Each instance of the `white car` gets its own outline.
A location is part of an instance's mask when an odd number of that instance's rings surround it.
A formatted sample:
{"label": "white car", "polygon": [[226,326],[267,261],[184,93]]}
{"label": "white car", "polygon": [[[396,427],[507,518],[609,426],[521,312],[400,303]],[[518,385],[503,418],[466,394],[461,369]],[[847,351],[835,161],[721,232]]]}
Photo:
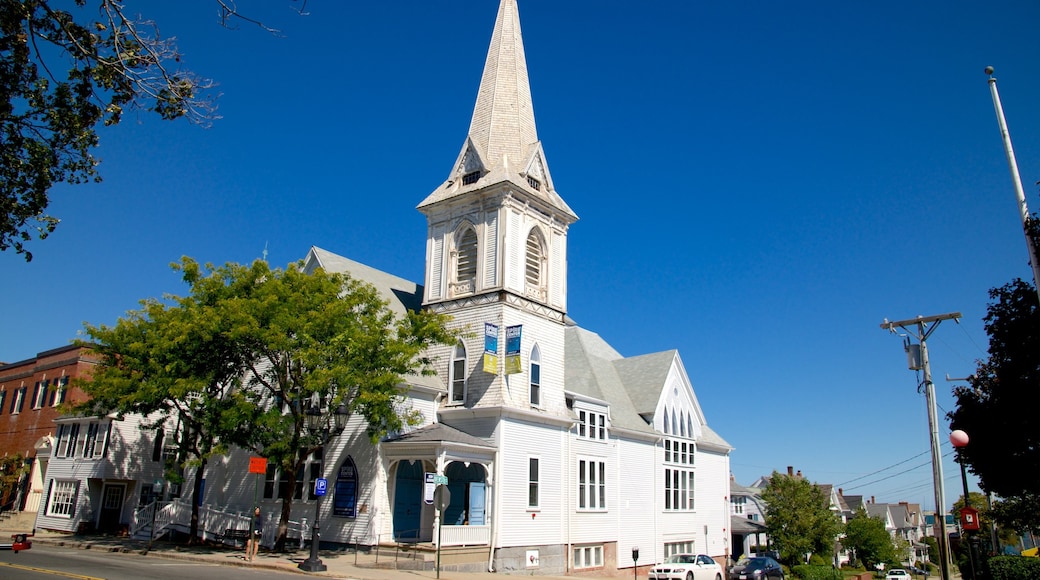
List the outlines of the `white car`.
{"label": "white car", "polygon": [[722,568],[712,557],[701,554],[674,554],[666,559],[663,563],[653,566],[648,575],[648,580],[723,580]]}
{"label": "white car", "polygon": [[912,577],[908,571],[904,569],[892,569],[886,574],[885,579],[888,580],[911,580]]}

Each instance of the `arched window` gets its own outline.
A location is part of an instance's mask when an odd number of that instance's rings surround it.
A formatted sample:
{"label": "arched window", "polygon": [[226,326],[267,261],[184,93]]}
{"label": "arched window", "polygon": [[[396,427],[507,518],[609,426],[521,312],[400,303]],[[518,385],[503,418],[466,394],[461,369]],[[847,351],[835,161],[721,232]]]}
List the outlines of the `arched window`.
{"label": "arched window", "polygon": [[[477,268],[478,246],[477,235],[472,227],[467,227],[458,240],[457,251],[456,276],[456,282],[463,284],[474,281],[476,277]],[[472,283],[468,291],[473,291]]]}
{"label": "arched window", "polygon": [[540,393],[540,350],[538,345],[534,345],[531,351],[530,358],[530,370],[529,377],[530,381],[529,390],[529,399],[532,406],[541,406]]}
{"label": "arched window", "polygon": [[526,286],[528,295],[533,295],[539,298],[544,298],[544,267],[545,255],[542,237],[537,229],[532,229],[527,238],[526,246],[525,275]]}
{"label": "arched window", "polygon": [[680,411],[679,422],[680,431],[679,433],[682,437],[686,437],[686,426],[683,413],[684,412]]}
{"label": "arched window", "polygon": [[694,432],[692,424],[692,414],[687,416],[687,432],[689,437],[692,438],[694,437]]}
{"label": "arched window", "polygon": [[348,456],[340,466],[335,483],[334,494],[334,503],[333,516],[355,518],[357,513],[358,481],[358,473],[352,457]]}
{"label": "arched window", "polygon": [[465,346],[460,340],[453,350],[452,360],[449,375],[449,381],[451,390],[450,397],[451,404],[460,404],[465,402],[466,378],[466,373],[467,363]]}
{"label": "arched window", "polygon": [[667,406],[664,411],[663,430],[665,434],[670,434],[669,425],[669,416],[670,414]]}
{"label": "arched window", "polygon": [[678,434],[678,433],[676,416],[675,411],[673,408],[671,419],[672,423],[671,427],[673,436]]}

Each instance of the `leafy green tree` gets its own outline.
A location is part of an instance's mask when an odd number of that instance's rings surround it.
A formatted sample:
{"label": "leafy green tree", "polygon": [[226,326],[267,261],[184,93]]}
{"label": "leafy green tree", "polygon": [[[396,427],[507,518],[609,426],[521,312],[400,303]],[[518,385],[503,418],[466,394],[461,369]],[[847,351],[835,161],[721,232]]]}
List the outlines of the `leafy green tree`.
{"label": "leafy green tree", "polygon": [[[91,379],[77,382],[91,398],[77,407],[76,411],[101,415],[114,410],[120,414],[137,413],[147,417],[144,426],[157,432],[167,426],[180,424],[180,433],[169,433],[178,439],[179,453],[174,465],[168,465],[167,478],[179,482],[184,468],[195,467],[194,497],[199,498],[209,458],[226,453],[230,445],[245,438],[248,420],[255,415],[255,404],[241,393],[240,378],[246,366],[242,353],[227,337],[227,320],[217,315],[214,297],[199,293],[194,284],[188,297],[167,296],[165,301],[150,299],[142,301],[142,308],[128,313],[113,326],[85,325],[91,341],[82,343],[99,356],[99,363]],[[198,536],[199,506],[196,500],[192,505],[189,543]],[[191,268],[189,259],[183,263]]]}
{"label": "leafy green tree", "polygon": [[7,504],[15,499],[16,494],[19,484],[23,478],[29,471],[29,465],[20,453],[13,453],[15,454],[0,456],[0,506],[7,508]]}
{"label": "leafy green tree", "polygon": [[766,507],[766,521],[767,533],[784,563],[791,566],[801,563],[806,553],[827,554],[829,559],[835,540],[843,529],[839,516],[830,510],[830,500],[821,488],[798,475],[793,476],[783,475],[774,471],[767,486],[761,494]]}
{"label": "leafy green tree", "polygon": [[[982,488],[1016,504],[1025,505],[1029,499],[1040,496],[1040,423],[1035,420],[1035,410],[1040,407],[1040,311],[1036,291],[1032,285],[1019,278],[1003,287],[991,289],[989,295],[991,300],[984,321],[989,340],[988,359],[979,362],[969,385],[955,388],[956,408],[948,414],[952,429],[963,429],[969,436],[970,442],[958,452],[971,472],[978,476]],[[1018,520],[1017,525],[1032,529],[1038,528],[1039,519]],[[1021,515],[1036,514],[1036,510],[1029,510]],[[1006,513],[1002,510],[995,512],[998,518]]]}
{"label": "leafy green tree", "polygon": [[870,517],[862,506],[845,525],[845,536],[842,542],[844,546],[855,553],[855,557],[867,570],[874,570],[876,564],[897,561],[897,552],[891,535],[886,528],[885,523],[881,518]]}
{"label": "leafy green tree", "polygon": [[[306,274],[297,263],[284,270],[271,268],[262,260],[247,266],[230,263],[220,267],[204,266],[187,257],[177,267],[191,290],[188,296],[145,301],[143,310],[130,313],[114,327],[88,327],[88,332],[105,358],[92,383],[83,385],[94,398],[89,405],[96,412],[109,408],[145,414],[175,415],[190,421],[191,459],[202,469],[207,458],[235,445],[254,451],[282,470],[287,479],[275,549],[283,548],[298,474],[308,456],[327,442],[329,433],[307,431],[304,421],[309,410],[319,410],[326,422],[338,407],[365,418],[369,437],[375,440],[420,418],[414,413],[401,410],[406,374],[432,373],[426,351],[434,342],[455,343],[455,333],[446,329],[447,317],[425,311],[396,316],[372,286],[343,275],[316,271]],[[196,473],[195,489],[198,494],[202,472]]]}

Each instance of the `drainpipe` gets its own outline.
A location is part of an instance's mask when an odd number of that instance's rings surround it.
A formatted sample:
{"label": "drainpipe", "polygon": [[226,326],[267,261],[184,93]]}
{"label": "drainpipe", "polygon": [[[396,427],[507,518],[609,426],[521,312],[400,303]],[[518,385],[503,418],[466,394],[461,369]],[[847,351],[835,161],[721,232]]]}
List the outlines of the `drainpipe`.
{"label": "drainpipe", "polygon": [[[501,448],[500,445],[494,456],[494,490],[493,499],[494,503],[490,512],[493,516],[493,520],[491,524],[491,532],[488,563],[487,568],[488,572],[495,572],[493,562],[494,554],[499,528],[499,517],[498,507],[501,497],[500,485],[501,477]],[[498,439],[501,441],[501,434]]]}

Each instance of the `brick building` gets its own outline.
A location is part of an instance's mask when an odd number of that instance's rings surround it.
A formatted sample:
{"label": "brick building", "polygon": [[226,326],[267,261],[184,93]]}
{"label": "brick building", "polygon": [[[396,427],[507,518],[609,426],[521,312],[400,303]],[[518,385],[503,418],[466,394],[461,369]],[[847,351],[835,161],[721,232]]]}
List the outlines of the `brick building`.
{"label": "brick building", "polygon": [[0,456],[22,455],[31,469],[15,487],[3,490],[0,499],[0,509],[33,512],[38,510],[43,488],[43,477],[50,454],[53,436],[56,430],[55,419],[59,417],[59,404],[81,402],[87,397],[81,390],[70,385],[70,379],[87,375],[96,362],[86,349],[79,346],[72,345],[41,352],[35,357],[17,362],[0,364]]}

